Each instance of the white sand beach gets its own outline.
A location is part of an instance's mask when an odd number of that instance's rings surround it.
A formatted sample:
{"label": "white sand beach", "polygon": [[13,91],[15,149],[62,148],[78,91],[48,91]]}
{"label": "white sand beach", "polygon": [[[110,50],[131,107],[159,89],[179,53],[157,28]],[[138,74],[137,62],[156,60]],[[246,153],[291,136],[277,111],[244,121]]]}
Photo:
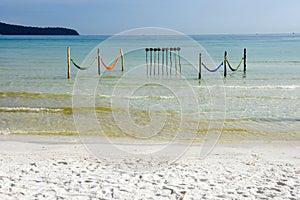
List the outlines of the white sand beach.
{"label": "white sand beach", "polygon": [[[17,136],[10,135],[1,137],[0,152],[0,199],[296,199],[300,199],[300,141],[254,141],[248,140],[232,142],[220,142],[206,158],[201,159],[197,156],[198,147],[194,146],[179,160],[169,165],[152,172],[129,170],[133,165],[139,165],[138,161],[133,158],[124,158],[112,160],[97,158],[87,151],[76,136]],[[147,162],[142,164],[147,166]]]}

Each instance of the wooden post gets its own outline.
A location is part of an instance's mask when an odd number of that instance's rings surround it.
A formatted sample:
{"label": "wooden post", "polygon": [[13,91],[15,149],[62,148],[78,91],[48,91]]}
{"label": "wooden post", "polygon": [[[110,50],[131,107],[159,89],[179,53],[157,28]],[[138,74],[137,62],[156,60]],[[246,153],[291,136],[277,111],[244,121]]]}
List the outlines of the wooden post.
{"label": "wooden post", "polygon": [[147,74],[148,76],[148,53],[149,49],[147,48],[145,49],[146,53],[146,64]]}
{"label": "wooden post", "polygon": [[67,73],[67,78],[70,79],[70,58],[71,60],[70,55],[70,47],[67,47],[67,68],[68,66]]}
{"label": "wooden post", "polygon": [[168,52],[169,48],[166,48],[166,74],[168,77]]}
{"label": "wooden post", "polygon": [[160,66],[159,62],[160,64],[160,50],[162,49],[159,48],[157,49],[158,53],[158,76],[160,72],[159,68]]}
{"label": "wooden post", "polygon": [[162,75],[164,75],[164,52],[165,48],[162,48]]}
{"label": "wooden post", "polygon": [[101,73],[100,65],[101,67],[100,58],[100,48],[98,48],[97,56],[98,62],[98,75],[102,74]]}
{"label": "wooden post", "polygon": [[172,64],[172,52],[173,48],[170,48],[170,75],[171,77]]}
{"label": "wooden post", "polygon": [[181,75],[181,68],[180,55],[180,50],[182,50],[178,47],[177,49],[178,53],[178,60],[180,72]]}
{"label": "wooden post", "polygon": [[226,64],[227,60],[227,51],[225,51],[224,56],[224,64],[223,62],[224,68],[224,77],[228,76],[227,75],[227,71],[226,66],[227,62]]}
{"label": "wooden post", "polygon": [[177,52],[177,48],[173,48],[174,53],[175,51],[174,55],[174,59],[175,65],[176,77],[178,75],[177,70],[177,58],[176,60],[177,55],[176,50]]}
{"label": "wooden post", "polygon": [[243,56],[244,60],[244,74],[246,71],[246,48],[244,48],[244,58]]}
{"label": "wooden post", "polygon": [[150,48],[150,75],[151,77],[152,69],[152,54],[153,48]]}
{"label": "wooden post", "polygon": [[122,64],[122,72],[124,72],[124,62],[125,62],[124,58],[124,54],[122,48],[120,48],[120,52],[122,61],[121,66]]}
{"label": "wooden post", "polygon": [[156,54],[157,48],[154,48],[154,76],[156,73]]}
{"label": "wooden post", "polygon": [[200,52],[199,54],[199,72],[198,79],[201,79],[201,73],[202,61],[202,57],[200,56],[202,56]]}

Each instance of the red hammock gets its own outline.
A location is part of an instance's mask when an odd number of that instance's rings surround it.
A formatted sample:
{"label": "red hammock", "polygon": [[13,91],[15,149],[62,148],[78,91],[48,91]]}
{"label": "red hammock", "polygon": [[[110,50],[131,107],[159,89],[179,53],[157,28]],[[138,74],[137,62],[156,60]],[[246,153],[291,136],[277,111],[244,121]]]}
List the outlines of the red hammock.
{"label": "red hammock", "polygon": [[119,55],[116,59],[113,65],[111,66],[106,65],[103,60],[101,57],[101,61],[103,65],[106,69],[110,71],[114,69],[118,63],[121,56],[120,53]]}

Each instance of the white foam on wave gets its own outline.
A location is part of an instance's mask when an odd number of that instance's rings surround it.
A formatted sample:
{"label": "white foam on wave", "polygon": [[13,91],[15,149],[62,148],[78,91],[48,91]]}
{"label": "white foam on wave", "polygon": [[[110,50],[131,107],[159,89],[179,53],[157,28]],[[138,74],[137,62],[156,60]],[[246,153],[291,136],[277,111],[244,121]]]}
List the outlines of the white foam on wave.
{"label": "white foam on wave", "polygon": [[[141,96],[136,96],[132,95],[134,96],[126,96],[123,98],[130,99],[173,99],[177,97],[174,96],[153,96],[149,95]],[[118,98],[117,96],[111,95],[99,95],[99,97],[104,98]]]}
{"label": "white foam on wave", "polygon": [[[210,86],[205,86],[209,88],[219,87],[223,87],[225,89],[256,89],[290,89],[288,90],[300,89],[300,85],[255,85],[251,86],[247,85],[227,85],[221,86],[214,85]],[[199,87],[198,85],[197,87]]]}
{"label": "white foam on wave", "polygon": [[0,107],[0,113],[1,111],[4,112],[60,112],[64,110],[60,108],[41,108],[25,107]]}
{"label": "white foam on wave", "polygon": [[9,128],[5,128],[7,129],[0,130],[0,135],[7,135],[11,134],[11,132]]}

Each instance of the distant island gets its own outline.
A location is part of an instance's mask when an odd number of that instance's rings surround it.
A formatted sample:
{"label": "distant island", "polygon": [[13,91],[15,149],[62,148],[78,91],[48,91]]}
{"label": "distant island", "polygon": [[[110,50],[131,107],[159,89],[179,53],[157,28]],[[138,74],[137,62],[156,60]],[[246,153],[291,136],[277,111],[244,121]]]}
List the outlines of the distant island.
{"label": "distant island", "polygon": [[0,22],[0,35],[79,35],[79,33],[75,30],[66,28],[56,27],[48,27],[44,28],[38,27],[25,26],[8,24]]}

